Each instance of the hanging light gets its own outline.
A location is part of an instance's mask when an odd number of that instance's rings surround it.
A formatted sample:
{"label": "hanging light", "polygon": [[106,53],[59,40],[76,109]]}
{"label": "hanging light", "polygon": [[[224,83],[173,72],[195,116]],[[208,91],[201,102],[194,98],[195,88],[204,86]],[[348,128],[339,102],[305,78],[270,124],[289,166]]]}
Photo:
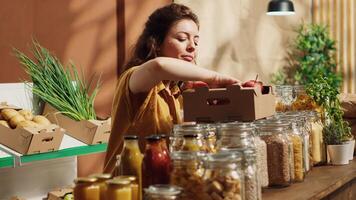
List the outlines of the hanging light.
{"label": "hanging light", "polygon": [[281,16],[284,15],[293,15],[295,14],[294,10],[294,6],[293,3],[289,0],[271,0],[268,5],[268,8],[267,15]]}

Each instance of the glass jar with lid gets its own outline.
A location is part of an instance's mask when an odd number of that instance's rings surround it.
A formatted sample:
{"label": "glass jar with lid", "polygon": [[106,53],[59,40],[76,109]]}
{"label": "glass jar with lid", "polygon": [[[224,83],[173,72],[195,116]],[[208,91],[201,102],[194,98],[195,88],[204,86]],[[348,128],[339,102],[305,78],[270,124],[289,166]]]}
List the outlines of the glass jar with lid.
{"label": "glass jar with lid", "polygon": [[308,121],[310,122],[310,140],[311,146],[310,150],[311,154],[311,161],[313,166],[317,165],[321,165],[325,163],[326,163],[326,151],[325,144],[323,140],[323,135],[322,133],[323,127],[320,114],[314,111],[307,114],[308,117]]}
{"label": "glass jar with lid", "polygon": [[131,197],[132,195],[132,200],[140,200],[141,198],[141,191],[139,186],[139,182],[137,178],[138,177],[132,176],[117,176],[115,177],[114,178],[114,179],[127,180],[131,181],[130,182],[130,185],[132,194]]}
{"label": "glass jar with lid", "polygon": [[107,186],[105,182],[106,181],[112,178],[111,174],[107,174],[103,173],[105,174],[97,173],[99,174],[93,174],[89,176],[92,177],[97,178],[96,184],[100,185],[99,186],[100,192],[100,199],[105,199],[106,191],[107,193]]}
{"label": "glass jar with lid", "polygon": [[313,110],[316,108],[316,104],[311,97],[307,94],[303,85],[296,85],[294,86],[293,87],[293,95],[295,100],[294,101],[291,106],[292,109],[290,110],[296,111]]}
{"label": "glass jar with lid", "polygon": [[171,154],[172,166],[172,171],[170,179],[170,184],[178,186],[182,188],[182,192],[181,199],[184,200],[199,199],[199,194],[203,193],[203,181],[202,183],[203,169],[200,160],[200,155],[196,152],[179,151],[181,152],[174,152]]}
{"label": "glass jar with lid", "polygon": [[146,137],[146,147],[142,163],[142,188],[146,188],[150,185],[157,184],[168,184],[170,175],[171,168],[170,163],[170,156],[168,150],[164,147],[167,146],[161,143],[166,141],[164,139],[163,141],[159,135],[153,135]]}
{"label": "glass jar with lid", "polygon": [[130,182],[129,180],[117,179],[112,179],[107,181],[106,180],[107,188],[106,199],[111,200],[132,200],[132,191],[131,187]]}
{"label": "glass jar with lid", "polygon": [[205,126],[201,124],[178,124],[180,125],[175,125],[173,129],[173,135],[170,139],[170,152],[179,151],[183,151],[206,152],[207,148],[206,143],[204,139],[205,131]]}
{"label": "glass jar with lid", "polygon": [[243,149],[241,152],[243,156],[242,157],[242,169],[244,177],[245,198],[243,199],[248,200],[261,200],[262,198],[261,192],[261,188],[259,176],[260,176],[258,171],[256,159],[256,150],[252,148],[248,148],[250,149]]}
{"label": "glass jar with lid", "polygon": [[294,99],[293,96],[293,87],[290,85],[276,85],[275,89],[276,91],[276,111],[279,112],[285,112],[291,110],[291,106]]}
{"label": "glass jar with lid", "polygon": [[306,162],[307,155],[304,154],[304,150],[302,150],[306,147],[304,133],[302,127],[303,129],[303,125],[304,121],[303,118],[302,113],[298,112],[300,113],[289,113],[285,115],[283,120],[287,120],[291,122],[290,131],[291,134],[289,136],[292,142],[293,146],[294,168],[294,181],[299,182],[303,181],[306,171],[305,167],[307,163]]}
{"label": "glass jar with lid", "polygon": [[203,186],[204,187],[203,191],[198,199],[242,199],[244,195],[244,177],[242,173],[241,164],[241,154],[236,151],[228,151],[219,152],[215,154],[209,154],[203,158],[204,165]]}
{"label": "glass jar with lid", "polygon": [[217,133],[217,127],[220,125],[216,124],[206,123],[208,124],[201,124],[203,125],[205,130],[204,137],[207,150],[208,153],[215,153],[216,151]]}
{"label": "glass jar with lid", "polygon": [[288,137],[286,132],[290,125],[289,123],[282,122],[274,120],[268,120],[263,123],[257,124],[257,129],[258,133],[262,140],[266,141],[267,148],[268,178],[269,182],[269,186],[276,187],[281,187],[290,186],[292,179],[292,173],[294,176],[294,170],[292,170],[293,162],[291,143]]}
{"label": "glass jar with lid", "polygon": [[75,184],[75,186],[73,190],[74,199],[78,199],[95,200],[100,200],[100,187],[97,183],[96,185],[97,178],[91,177],[80,177],[74,180]]}
{"label": "glass jar with lid", "polygon": [[148,187],[150,188],[145,189],[145,196],[144,200],[180,200],[180,196],[182,189],[179,187],[171,185],[152,185]]}
{"label": "glass jar with lid", "polygon": [[230,122],[232,123],[224,123],[220,124],[217,131],[218,133],[217,149],[218,151],[223,150],[234,149],[255,148],[254,134],[255,128],[251,123]]}
{"label": "glass jar with lid", "polygon": [[259,177],[260,180],[259,180],[261,187],[266,188],[264,187],[268,187],[268,174],[267,155],[267,146],[265,141],[260,138],[258,134],[255,134],[254,140],[255,138],[256,152],[257,166]]}

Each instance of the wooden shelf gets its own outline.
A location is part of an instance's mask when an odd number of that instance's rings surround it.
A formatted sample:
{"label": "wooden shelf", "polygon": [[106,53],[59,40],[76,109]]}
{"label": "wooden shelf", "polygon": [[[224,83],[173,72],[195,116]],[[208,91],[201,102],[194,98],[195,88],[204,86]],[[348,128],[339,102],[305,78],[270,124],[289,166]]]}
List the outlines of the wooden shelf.
{"label": "wooden shelf", "polygon": [[[348,184],[351,186],[355,187],[356,177],[356,159],[354,159],[350,164],[342,166],[324,166],[314,167],[311,172],[307,175],[305,181],[300,183],[296,183],[288,187],[282,188],[274,188],[276,189],[269,188],[264,191],[263,195],[263,200],[286,200],[284,199],[293,200],[297,200],[320,199],[325,198],[331,195],[344,186]],[[351,196],[351,199],[356,197],[351,194],[348,194],[348,200]],[[351,191],[355,196],[355,190]]]}

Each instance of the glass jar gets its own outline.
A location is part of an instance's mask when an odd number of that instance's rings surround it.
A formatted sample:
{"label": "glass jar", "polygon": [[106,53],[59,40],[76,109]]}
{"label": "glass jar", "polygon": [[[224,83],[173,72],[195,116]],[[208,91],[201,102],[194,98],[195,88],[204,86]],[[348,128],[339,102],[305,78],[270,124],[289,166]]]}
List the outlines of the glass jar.
{"label": "glass jar", "polygon": [[173,135],[170,139],[171,146],[170,147],[170,152],[179,151],[207,152],[207,147],[204,139],[205,127],[203,124],[178,124],[180,125],[175,125],[173,129]]}
{"label": "glass jar", "polygon": [[260,181],[259,176],[260,176],[258,170],[256,160],[256,150],[251,148],[249,149],[245,149],[241,151],[242,155],[242,169],[244,177],[245,200],[261,200],[262,198]]}
{"label": "glass jar", "polygon": [[219,152],[215,154],[209,154],[203,158],[204,165],[203,186],[203,192],[199,194],[201,197],[196,199],[242,199],[244,195],[244,179],[241,168],[241,154],[236,152],[225,151],[223,152]]}
{"label": "glass jar", "polygon": [[131,197],[132,195],[132,200],[140,200],[142,195],[141,196],[140,186],[139,188],[139,183],[138,179],[134,176],[117,176],[113,178],[115,179],[128,180],[130,181],[130,185],[132,194]]}
{"label": "glass jar", "polygon": [[209,153],[215,153],[216,151],[217,134],[217,130],[218,124],[201,124],[203,125],[205,130],[204,137],[205,142],[208,154]]}
{"label": "glass jar", "polygon": [[112,179],[107,181],[106,180],[107,186],[107,188],[106,199],[111,200],[131,200],[132,198],[132,191],[129,180],[116,179]]}
{"label": "glass jar", "polygon": [[218,133],[217,149],[218,151],[232,149],[234,149],[255,148],[254,135],[255,128],[251,125],[253,124],[247,123],[232,122],[230,123],[224,123],[220,124],[217,131]]}
{"label": "glass jar", "polygon": [[287,115],[285,116],[284,120],[287,120],[292,123],[290,127],[291,131],[289,136],[292,142],[293,146],[294,168],[294,181],[299,182],[303,182],[306,171],[305,168],[306,163],[304,158],[307,158],[307,156],[303,154],[303,150],[305,146],[305,143],[303,135],[304,134],[302,130],[303,118],[300,113],[293,113],[295,114]]}
{"label": "glass jar", "polygon": [[290,110],[297,111],[312,110],[316,108],[316,105],[312,98],[307,94],[304,88],[304,86],[300,85],[296,85],[294,86],[293,87],[293,95],[295,100],[294,101],[291,106],[292,109]]}
{"label": "glass jar", "polygon": [[293,87],[289,85],[276,85],[275,90],[276,88],[276,111],[279,112],[285,112],[291,110],[291,106],[293,101]]}
{"label": "glass jar", "polygon": [[325,144],[323,140],[323,133],[322,135],[323,126],[321,120],[320,114],[316,112],[309,112],[308,117],[309,120],[311,125],[310,126],[310,130],[311,156],[312,164],[313,166],[317,165],[321,165],[326,163],[326,151]]}
{"label": "glass jar", "polygon": [[200,163],[199,155],[195,152],[188,152],[183,151],[179,152],[174,152],[171,154],[172,166],[173,168],[170,179],[170,184],[178,186],[183,189],[181,197],[182,200],[186,200],[199,199],[199,194],[203,193],[203,185],[202,181],[203,169]]}
{"label": "glass jar", "polygon": [[268,187],[268,173],[267,154],[267,146],[265,141],[263,140],[256,134],[254,138],[255,138],[256,152],[257,166],[259,177],[260,180],[259,180],[261,187],[266,188],[264,187]]}
{"label": "glass jar", "polygon": [[180,196],[182,189],[176,186],[170,185],[152,185],[148,187],[150,188],[145,189],[145,196],[144,200],[180,200]]}
{"label": "glass jar", "polygon": [[100,195],[100,199],[105,199],[106,194],[107,190],[107,186],[105,182],[106,181],[112,178],[111,174],[93,174],[89,177],[92,177],[97,178],[97,182],[96,180],[95,184],[99,185]]}
{"label": "glass jar", "polygon": [[73,190],[74,199],[79,200],[85,199],[88,200],[100,200],[100,188],[98,184],[95,184],[97,180],[97,178],[91,177],[80,177],[74,180],[75,184],[75,186]]}
{"label": "glass jar", "polygon": [[266,141],[267,148],[268,178],[269,182],[269,186],[276,187],[281,187],[290,186],[292,179],[292,174],[294,175],[292,168],[293,162],[291,143],[288,138],[287,134],[287,130],[290,125],[287,123],[278,122],[269,120],[264,123],[258,124],[257,129],[258,133],[262,140]]}
{"label": "glass jar", "polygon": [[164,147],[167,145],[161,144],[166,141],[161,139],[160,135],[152,135],[147,137],[146,138],[146,147],[143,159],[142,166],[142,188],[146,188],[150,185],[157,184],[168,184],[170,175],[170,158],[169,153],[167,148]]}

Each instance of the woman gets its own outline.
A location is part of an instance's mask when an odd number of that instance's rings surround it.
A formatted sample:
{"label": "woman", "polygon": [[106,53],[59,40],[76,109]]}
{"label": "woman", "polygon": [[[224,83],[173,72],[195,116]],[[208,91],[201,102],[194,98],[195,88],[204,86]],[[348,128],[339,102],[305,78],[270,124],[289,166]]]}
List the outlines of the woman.
{"label": "woman", "polygon": [[157,10],[151,15],[145,25],[144,31],[139,38],[135,46],[133,56],[126,65],[126,69],[120,77],[117,84],[116,93],[113,104],[112,121],[112,129],[107,152],[104,172],[113,172],[116,159],[116,155],[120,153],[123,143],[123,136],[126,134],[132,134],[139,135],[141,139],[140,145],[143,151],[143,138],[148,135],[159,133],[170,133],[174,123],[181,123],[180,108],[178,99],[180,97],[180,90],[177,85],[177,81],[185,81],[187,87],[194,86],[195,81],[206,82],[210,87],[223,86],[230,84],[238,83],[238,80],[232,77],[224,75],[196,66],[197,48],[199,41],[199,24],[197,16],[186,6],[173,3]]}

